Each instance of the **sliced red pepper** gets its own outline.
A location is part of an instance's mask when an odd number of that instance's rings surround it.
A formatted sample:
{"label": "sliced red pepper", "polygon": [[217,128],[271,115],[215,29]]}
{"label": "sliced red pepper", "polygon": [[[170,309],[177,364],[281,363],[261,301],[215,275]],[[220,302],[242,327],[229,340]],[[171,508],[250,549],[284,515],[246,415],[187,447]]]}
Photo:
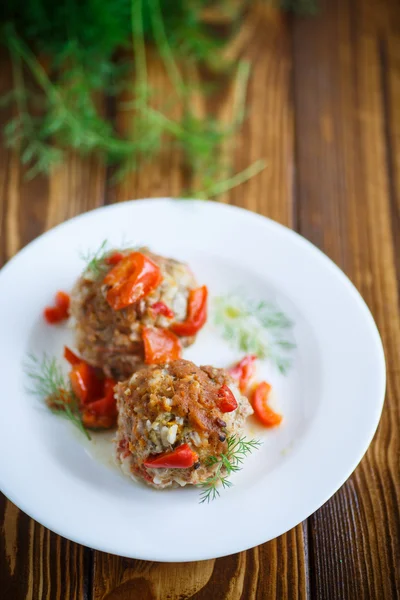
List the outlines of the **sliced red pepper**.
{"label": "sliced red pepper", "polygon": [[82,359],[74,353],[71,349],[66,346],[64,346],[64,357],[73,367],[83,361],[82,360]]}
{"label": "sliced red pepper", "polygon": [[103,416],[107,415],[116,417],[117,415],[116,401],[114,397],[114,393],[115,381],[110,379],[105,381],[104,390],[104,397],[98,399],[92,402],[87,405],[88,409],[94,414]]}
{"label": "sliced red pepper", "polygon": [[169,330],[153,327],[144,327],[142,331],[142,338],[144,343],[145,357],[145,364],[158,364],[175,360],[181,358],[181,353],[182,349],[181,344],[177,336]]}
{"label": "sliced red pepper", "polygon": [[192,450],[188,444],[183,444],[172,451],[160,454],[153,457],[150,457],[143,463],[145,467],[152,468],[191,468],[198,460],[198,455]]}
{"label": "sliced red pepper", "polygon": [[67,293],[62,291],[58,291],[55,297],[55,305],[61,310],[68,314],[69,309],[70,305],[70,297]]}
{"label": "sliced red pepper", "polygon": [[223,385],[218,392],[218,408],[222,411],[220,412],[226,413],[231,412],[237,409],[238,405],[237,401],[234,395],[230,389],[227,385]]}
{"label": "sliced red pepper", "polygon": [[118,252],[114,252],[114,253],[105,258],[105,263],[108,265],[115,265],[119,263],[124,257],[124,256],[122,253]]}
{"label": "sliced red pepper", "polygon": [[150,308],[152,312],[156,315],[160,314],[161,315],[166,317],[167,318],[173,318],[174,316],[174,312],[163,302],[157,302],[153,304],[152,304]]}
{"label": "sliced red pepper", "polygon": [[231,368],[228,371],[232,378],[238,382],[240,391],[244,394],[246,392],[248,385],[252,377],[255,375],[256,369],[255,361],[257,360],[257,356],[253,355],[248,355]]}
{"label": "sliced red pepper", "polygon": [[114,310],[119,310],[127,307],[135,303],[155,289],[160,283],[162,279],[160,268],[155,263],[142,253],[134,252],[122,258],[109,272],[104,279],[104,284],[109,286],[106,296],[107,301]]}
{"label": "sliced red pepper", "polygon": [[89,428],[98,428],[105,429],[113,427],[116,423],[118,414],[117,412],[116,401],[114,397],[114,388],[116,383],[112,378],[107,378],[104,380],[103,391],[104,396],[94,400],[84,406],[82,410],[82,420],[84,425]]}
{"label": "sliced red pepper", "polygon": [[268,404],[268,398],[272,387],[266,382],[261,382],[254,390],[251,397],[251,402],[255,415],[260,422],[267,427],[271,427],[279,425],[283,419],[282,415],[275,412]]}
{"label": "sliced red pepper", "polygon": [[72,389],[77,398],[79,399],[82,404],[87,404],[102,396],[104,383],[102,379],[99,378],[94,368],[83,361],[82,361],[75,365],[74,365],[69,375]]}
{"label": "sliced red pepper", "polygon": [[69,314],[70,298],[68,294],[64,292],[58,291],[55,297],[55,307],[46,307],[43,314],[46,321],[50,324],[55,324],[63,321],[69,318]]}
{"label": "sliced red pepper", "polygon": [[208,290],[206,286],[202,286],[202,287],[190,290],[189,294],[187,314],[185,321],[176,323],[171,326],[172,331],[180,336],[190,336],[194,335],[202,328],[206,321],[207,317],[207,304]]}
{"label": "sliced red pepper", "polygon": [[58,307],[46,307],[43,312],[45,320],[50,324],[55,324],[59,323],[63,321],[67,318],[64,313],[65,312],[61,311]]}

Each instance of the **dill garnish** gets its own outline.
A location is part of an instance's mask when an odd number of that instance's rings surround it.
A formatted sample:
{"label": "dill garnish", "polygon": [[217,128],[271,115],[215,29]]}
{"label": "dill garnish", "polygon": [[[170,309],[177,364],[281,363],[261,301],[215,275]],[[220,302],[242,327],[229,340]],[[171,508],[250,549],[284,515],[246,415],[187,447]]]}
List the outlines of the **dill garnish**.
{"label": "dill garnish", "polygon": [[115,251],[120,252],[137,250],[140,247],[144,246],[139,244],[134,245],[128,241],[124,240],[118,245],[117,249],[110,246],[108,240],[103,240],[103,241],[98,249],[94,251],[89,249],[79,253],[80,257],[86,264],[84,271],[85,275],[89,275],[94,279],[96,279],[105,273],[109,268],[109,265],[104,260]]}
{"label": "dill garnish", "polygon": [[90,440],[90,436],[83,424],[78,407],[78,401],[72,391],[69,383],[66,379],[59,364],[55,358],[50,358],[44,353],[41,360],[29,353],[28,359],[24,364],[24,371],[31,382],[31,386],[28,390],[28,392],[41,398],[52,412],[69,420]]}
{"label": "dill garnish", "polygon": [[261,359],[270,359],[282,374],[286,374],[291,365],[291,361],[287,353],[296,347],[294,343],[286,338],[288,332],[293,325],[289,318],[271,302],[265,301],[255,301],[245,297],[238,293],[217,297],[214,301],[214,322],[224,338],[243,352],[257,355]]}
{"label": "dill garnish", "polygon": [[92,251],[88,250],[80,253],[80,257],[86,264],[85,270],[85,274],[90,274],[96,279],[108,268],[104,261],[110,250],[108,247],[108,241],[104,240],[96,251]]}
{"label": "dill garnish", "polygon": [[202,489],[200,496],[200,503],[209,502],[217,498],[220,494],[218,487],[220,484],[224,488],[228,488],[233,485],[229,478],[232,473],[241,470],[244,458],[260,447],[262,443],[258,440],[248,440],[244,437],[231,436],[226,439],[228,447],[226,452],[217,456],[212,456],[207,459],[205,465],[209,467],[214,466],[216,467],[213,475],[209,477],[202,483],[197,486]]}

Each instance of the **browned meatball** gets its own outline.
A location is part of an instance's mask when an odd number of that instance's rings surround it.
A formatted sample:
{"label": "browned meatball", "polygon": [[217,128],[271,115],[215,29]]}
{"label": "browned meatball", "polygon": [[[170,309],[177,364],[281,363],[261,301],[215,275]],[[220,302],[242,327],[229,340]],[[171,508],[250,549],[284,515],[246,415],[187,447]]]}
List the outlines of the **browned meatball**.
{"label": "browned meatball", "polygon": [[[128,377],[144,364],[144,348],[141,335],[142,325],[169,328],[172,319],[154,313],[150,307],[157,302],[162,302],[174,312],[173,323],[182,321],[186,318],[189,290],[196,287],[196,281],[189,267],[183,263],[151,253],[148,249],[142,248],[137,251],[146,255],[159,266],[162,277],[161,284],[146,297],[122,310],[113,310],[106,299],[107,288],[102,281],[111,267],[104,259],[98,276],[94,276],[90,270],[83,273],[77,282],[72,292],[71,305],[71,314],[74,320],[77,348],[84,359],[94,366],[101,368],[107,376],[120,380]],[[194,337],[180,338],[184,347],[194,342]],[[126,250],[121,253],[127,255],[132,251]],[[107,256],[111,256],[116,250],[112,250]]]}
{"label": "browned meatball", "polygon": [[[135,373],[128,381],[118,384],[116,388],[116,395],[119,414],[116,441],[116,457],[126,474],[142,479],[155,488],[203,483],[214,471],[214,467],[206,464],[207,458],[225,452],[227,448],[227,440],[229,436],[241,434],[245,420],[253,411],[246,397],[242,396],[232,379],[225,370],[208,366],[198,367],[188,360],[178,360],[167,364],[148,366]],[[186,443],[198,455],[198,461],[189,468],[152,468],[144,464],[149,458],[165,452],[170,452]],[[221,412],[219,391],[225,384],[232,393],[237,402],[237,408],[231,412]]]}

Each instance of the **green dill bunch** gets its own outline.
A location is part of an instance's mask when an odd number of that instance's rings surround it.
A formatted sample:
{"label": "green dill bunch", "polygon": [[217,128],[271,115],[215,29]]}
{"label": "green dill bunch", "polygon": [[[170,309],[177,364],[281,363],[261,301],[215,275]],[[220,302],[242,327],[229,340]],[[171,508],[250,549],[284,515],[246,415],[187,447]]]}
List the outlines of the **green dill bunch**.
{"label": "green dill bunch", "polygon": [[[19,153],[22,163],[31,165],[27,176],[33,177],[40,173],[49,173],[71,150],[83,156],[96,155],[106,164],[115,165],[120,177],[177,146],[181,151],[184,165],[196,181],[196,189],[190,194],[205,198],[214,197],[248,180],[265,167],[259,160],[240,173],[224,178],[220,174],[231,173],[231,151],[225,156],[226,141],[233,138],[243,121],[244,109],[240,105],[231,125],[225,126],[211,114],[199,117],[191,112],[189,93],[195,84],[187,74],[186,65],[204,65],[232,75],[234,65],[225,63],[222,50],[230,36],[221,36],[215,28],[208,26],[203,17],[205,9],[215,9],[216,5],[208,0],[115,0],[111,3],[104,0],[6,0],[0,23],[1,38],[11,55],[13,71],[13,90],[1,99],[2,104],[13,103],[15,116],[6,125],[4,132],[6,145]],[[177,121],[168,117],[167,106],[158,113],[152,109],[151,101],[154,91],[147,75],[147,44],[152,44],[163,63],[174,88],[171,98],[172,104],[183,103],[183,118]],[[130,130],[121,136],[105,111],[106,98],[115,97],[124,90],[129,91],[133,99],[134,110]],[[220,0],[217,4],[225,14],[240,15],[241,10],[231,9],[229,0]],[[240,79],[244,103],[248,74]],[[201,93],[206,93],[207,84],[201,84]]]}

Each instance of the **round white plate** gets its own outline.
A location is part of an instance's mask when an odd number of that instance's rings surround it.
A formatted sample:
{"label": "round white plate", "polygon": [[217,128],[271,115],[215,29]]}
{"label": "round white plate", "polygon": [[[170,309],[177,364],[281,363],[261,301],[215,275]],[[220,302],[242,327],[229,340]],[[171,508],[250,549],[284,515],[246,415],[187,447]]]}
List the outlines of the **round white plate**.
{"label": "round white plate", "polygon": [[[309,516],[333,495],[354,470],[371,442],[381,413],[385,389],[385,361],[379,333],[363,300],[345,275],[314,246],[289,229],[248,211],[210,202],[161,199],[128,202],[99,209],[74,218],[43,235],[21,251],[0,271],[0,361],[2,372],[0,435],[0,489],[22,510],[54,532],[90,547],[128,557],[160,561],[191,561],[217,557],[241,551],[279,536]],[[249,434],[263,439],[262,448],[247,458],[243,469],[231,479],[235,485],[210,504],[199,504],[198,489],[157,491],[135,483],[110,464],[110,443],[96,438],[90,443],[67,422],[54,415],[26,391],[27,380],[22,367],[27,351],[61,356],[63,343],[71,343],[71,334],[66,327],[45,325],[41,314],[59,289],[69,290],[83,267],[79,251],[98,248],[106,237],[112,246],[127,240],[133,244],[145,244],[158,253],[188,261],[201,284],[207,284],[212,295],[225,294],[240,287],[250,298],[274,300],[294,322],[293,334],[296,344],[291,372],[285,377],[267,362],[259,373],[274,385],[273,405],[285,416],[281,427],[268,431],[250,423]],[[198,363],[226,366],[241,355],[220,338],[211,321],[184,355]]]}

